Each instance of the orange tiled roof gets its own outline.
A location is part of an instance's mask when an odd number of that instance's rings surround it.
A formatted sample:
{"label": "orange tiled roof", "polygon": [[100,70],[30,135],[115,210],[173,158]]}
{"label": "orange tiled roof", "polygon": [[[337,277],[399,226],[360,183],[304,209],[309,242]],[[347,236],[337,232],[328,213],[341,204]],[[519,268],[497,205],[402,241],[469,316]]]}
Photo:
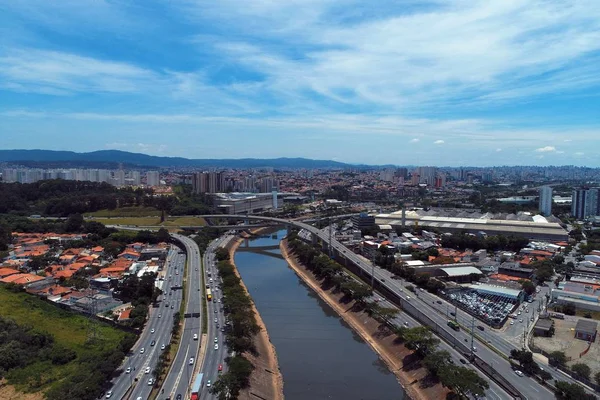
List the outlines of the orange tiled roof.
{"label": "orange tiled roof", "polygon": [[131,319],[130,318],[130,314],[132,309],[130,307],[129,309],[123,310],[120,314],[118,319],[121,320]]}
{"label": "orange tiled roof", "polygon": [[32,274],[14,274],[16,275],[11,275],[2,279],[0,279],[1,282],[8,283],[12,282],[16,284],[26,284],[34,282],[41,280],[44,280],[45,278]]}
{"label": "orange tiled roof", "polygon": [[18,270],[11,268],[0,268],[0,277],[5,277],[11,275],[18,274],[19,272]]}

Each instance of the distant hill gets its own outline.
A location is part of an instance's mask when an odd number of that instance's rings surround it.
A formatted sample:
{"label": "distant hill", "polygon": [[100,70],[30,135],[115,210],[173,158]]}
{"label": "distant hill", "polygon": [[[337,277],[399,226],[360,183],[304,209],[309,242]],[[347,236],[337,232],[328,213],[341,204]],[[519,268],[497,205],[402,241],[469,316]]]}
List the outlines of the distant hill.
{"label": "distant hill", "polygon": [[117,150],[103,150],[85,153],[80,153],[68,151],[38,150],[0,150],[0,162],[52,163],[54,166],[64,162],[70,166],[75,164],[88,165],[92,163],[104,163],[108,164],[121,163],[126,165],[150,167],[206,167],[229,168],[257,168],[262,167],[285,168],[347,168],[353,165],[327,160],[316,160],[301,158],[256,159],[252,158],[236,159],[190,159],[179,157],[168,157],[154,156]]}

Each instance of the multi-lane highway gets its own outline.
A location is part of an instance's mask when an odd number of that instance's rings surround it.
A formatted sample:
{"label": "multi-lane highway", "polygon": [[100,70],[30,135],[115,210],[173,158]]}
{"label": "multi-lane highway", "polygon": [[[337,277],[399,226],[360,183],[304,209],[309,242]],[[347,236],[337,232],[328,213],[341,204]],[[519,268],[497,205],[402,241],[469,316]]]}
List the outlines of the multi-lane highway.
{"label": "multi-lane highway", "polygon": [[[200,399],[218,399],[215,395],[211,394],[207,385],[209,379],[213,384],[221,373],[226,370],[225,359],[227,355],[227,349],[225,341],[225,332],[227,328],[226,321],[226,317],[223,308],[221,287],[220,286],[221,280],[216,266],[215,251],[218,247],[225,247],[232,237],[228,235],[217,239],[210,243],[204,255],[205,277],[205,281],[210,287],[213,296],[212,300],[207,302],[208,320],[207,339],[207,346],[200,372],[204,372],[204,377],[205,383],[200,393]],[[222,371],[218,371],[221,367]]]}
{"label": "multi-lane highway", "polygon": [[188,317],[184,319],[178,351],[163,385],[159,399],[170,397],[172,399],[185,398],[194,378],[194,372],[200,347],[202,329],[201,325],[202,299],[204,292],[201,281],[202,270],[198,245],[191,239],[182,235],[173,234],[173,237],[180,241],[185,247],[188,258],[186,282],[186,294],[184,312]]}
{"label": "multi-lane highway", "polygon": [[[179,253],[176,248],[172,248],[168,254],[163,271],[159,272],[159,280],[162,284],[163,293],[160,297],[157,308],[150,307],[149,318],[141,335],[122,365],[123,373],[113,381],[112,398],[122,399],[131,387],[132,389],[127,398],[134,399],[147,399],[152,388],[154,377],[153,372],[161,352],[169,343],[173,322],[173,314],[178,310],[181,299],[181,291],[175,291],[169,295],[171,285],[177,286],[181,284],[183,267],[185,263],[185,255]],[[148,382],[152,378],[152,383]]]}

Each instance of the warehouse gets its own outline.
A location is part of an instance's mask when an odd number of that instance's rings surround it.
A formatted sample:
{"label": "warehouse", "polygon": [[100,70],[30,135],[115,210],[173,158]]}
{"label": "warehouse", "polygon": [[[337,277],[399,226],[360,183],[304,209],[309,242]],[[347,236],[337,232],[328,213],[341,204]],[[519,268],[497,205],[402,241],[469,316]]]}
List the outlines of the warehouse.
{"label": "warehouse", "polygon": [[484,284],[473,284],[468,286],[469,288],[479,293],[484,294],[496,296],[509,299],[514,300],[522,301],[524,296],[524,292],[520,290],[512,289],[499,286]]}
{"label": "warehouse", "polygon": [[478,278],[483,274],[480,270],[472,266],[466,266],[462,267],[454,267],[438,268],[442,272],[441,277],[457,282],[471,282],[474,276]]}
{"label": "warehouse", "polygon": [[539,240],[558,241],[568,240],[568,232],[557,222],[536,222],[532,220],[496,219],[491,219],[491,216],[476,215],[472,218],[464,217],[453,217],[438,215],[428,215],[421,211],[407,211],[403,221],[402,212],[398,211],[390,214],[379,214],[375,216],[375,223],[379,225],[386,224],[396,228],[417,225],[421,227],[434,228],[442,232],[453,233],[471,233],[477,235],[482,232],[488,235],[510,235]]}

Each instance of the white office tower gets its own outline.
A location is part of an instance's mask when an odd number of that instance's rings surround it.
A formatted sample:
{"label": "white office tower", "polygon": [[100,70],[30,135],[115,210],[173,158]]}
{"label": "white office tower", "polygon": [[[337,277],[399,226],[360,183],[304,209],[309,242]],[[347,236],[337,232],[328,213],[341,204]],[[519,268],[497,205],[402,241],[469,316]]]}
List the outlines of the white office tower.
{"label": "white office tower", "polygon": [[159,172],[157,171],[147,171],[146,174],[146,185],[150,187],[153,187],[161,185],[160,184]]}
{"label": "white office tower", "polygon": [[553,191],[552,187],[548,186],[543,186],[539,192],[539,212],[544,216],[548,216],[552,214],[552,199]]}
{"label": "white office tower", "polygon": [[278,209],[278,192],[276,188],[273,188],[272,192],[273,202],[273,209]]}

